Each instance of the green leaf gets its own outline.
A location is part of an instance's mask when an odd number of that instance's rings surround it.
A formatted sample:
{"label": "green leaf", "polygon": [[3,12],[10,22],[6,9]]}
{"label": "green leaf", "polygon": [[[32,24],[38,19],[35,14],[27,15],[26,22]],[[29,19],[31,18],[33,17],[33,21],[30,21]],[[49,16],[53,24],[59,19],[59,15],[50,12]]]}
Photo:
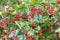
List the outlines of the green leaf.
{"label": "green leaf", "polygon": [[58,20],[54,17],[55,16],[51,17],[51,24],[53,24]]}
{"label": "green leaf", "polygon": [[54,31],[56,32],[60,32],[60,26],[59,28]]}
{"label": "green leaf", "polygon": [[18,38],[18,40],[26,40],[26,36],[23,34],[24,35],[19,35]]}
{"label": "green leaf", "polygon": [[39,27],[41,26],[36,26],[38,27],[34,28],[34,32],[38,33],[41,28]]}
{"label": "green leaf", "polygon": [[9,34],[9,38],[13,37],[13,36],[18,34],[19,30],[20,29],[18,29],[13,31]]}
{"label": "green leaf", "polygon": [[18,26],[14,23],[8,23],[8,28],[13,27],[14,28],[18,28]]}

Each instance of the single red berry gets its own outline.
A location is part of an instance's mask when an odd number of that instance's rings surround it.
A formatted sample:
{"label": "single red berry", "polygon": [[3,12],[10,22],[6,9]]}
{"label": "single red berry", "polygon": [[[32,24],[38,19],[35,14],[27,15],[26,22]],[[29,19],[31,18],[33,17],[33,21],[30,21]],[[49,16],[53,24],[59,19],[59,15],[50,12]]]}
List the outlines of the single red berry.
{"label": "single red berry", "polygon": [[28,20],[28,16],[27,13],[24,13],[23,16],[26,20]]}
{"label": "single red berry", "polygon": [[60,4],[60,0],[56,0],[57,3]]}
{"label": "single red berry", "polygon": [[11,8],[9,6],[7,9],[8,14],[9,13],[11,12]]}
{"label": "single red berry", "polygon": [[50,15],[56,14],[54,13],[57,12],[53,9],[49,9],[48,11],[47,9],[47,13]]}
{"label": "single red berry", "polygon": [[2,40],[7,40],[4,38],[2,38]]}
{"label": "single red berry", "polygon": [[31,8],[31,12],[36,13],[37,13],[37,8],[36,10],[35,6],[32,6]]}
{"label": "single red berry", "polygon": [[40,37],[43,33],[43,29],[40,29],[39,32]]}
{"label": "single red berry", "polygon": [[7,29],[7,20],[4,18],[2,18],[2,28]]}
{"label": "single red berry", "polygon": [[36,23],[32,22],[29,24],[33,27],[31,28],[35,28],[36,27]]}
{"label": "single red berry", "polygon": [[26,36],[26,40],[32,40],[32,38],[29,34],[27,35]]}
{"label": "single red berry", "polygon": [[60,14],[60,9],[58,9],[58,13]]}
{"label": "single red berry", "polygon": [[26,36],[28,34],[28,30],[25,30],[24,33]]}
{"label": "single red berry", "polygon": [[21,14],[17,13],[15,15],[17,21],[21,20],[20,19],[20,15]]}
{"label": "single red berry", "polygon": [[14,40],[18,40],[18,36],[16,35],[15,35],[11,38]]}
{"label": "single red berry", "polygon": [[60,12],[60,9],[58,9],[58,12]]}
{"label": "single red berry", "polygon": [[43,15],[43,10],[39,9],[36,11],[41,15]]}
{"label": "single red berry", "polygon": [[13,18],[12,18],[10,18],[10,22],[12,22],[13,24],[14,20]]}
{"label": "single red berry", "polygon": [[46,2],[45,5],[46,6],[50,7],[50,2]]}

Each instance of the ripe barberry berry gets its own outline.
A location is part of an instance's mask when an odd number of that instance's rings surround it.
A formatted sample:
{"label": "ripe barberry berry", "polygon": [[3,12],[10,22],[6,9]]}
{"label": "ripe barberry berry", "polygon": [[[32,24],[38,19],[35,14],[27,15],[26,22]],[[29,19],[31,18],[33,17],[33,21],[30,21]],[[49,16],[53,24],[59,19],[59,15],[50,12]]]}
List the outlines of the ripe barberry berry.
{"label": "ripe barberry berry", "polygon": [[28,16],[27,13],[24,13],[23,16],[26,20],[28,20]]}
{"label": "ripe barberry berry", "polygon": [[2,38],[2,40],[7,40],[4,38]]}
{"label": "ripe barberry berry", "polygon": [[60,4],[60,0],[56,0],[57,3]]}
{"label": "ripe barberry berry", "polygon": [[43,10],[39,9],[36,11],[41,15],[43,15]]}
{"label": "ripe barberry berry", "polygon": [[35,13],[33,14],[37,13],[37,9],[34,7],[36,6],[32,6],[31,8],[31,12]]}
{"label": "ripe barberry berry", "polygon": [[15,35],[11,38],[14,40],[18,40],[18,36],[16,35]]}
{"label": "ripe barberry berry", "polygon": [[53,9],[49,9],[48,11],[47,9],[47,13],[50,15],[56,14],[54,13],[57,12]]}
{"label": "ripe barberry berry", "polygon": [[10,18],[10,22],[12,22],[13,24],[14,20],[13,18],[12,18]]}
{"label": "ripe barberry berry", "polygon": [[43,33],[43,29],[40,29],[39,32],[40,37]]}
{"label": "ripe barberry berry", "polygon": [[36,23],[32,22],[29,24],[33,27],[31,28],[35,28],[36,27]]}
{"label": "ripe barberry berry", "polygon": [[21,14],[17,13],[15,15],[17,21],[21,20],[20,19],[20,15]]}
{"label": "ripe barberry berry", "polygon": [[24,33],[26,36],[28,34],[28,30],[25,30]]}
{"label": "ripe barberry berry", "polygon": [[2,28],[7,29],[8,29],[7,26],[7,20],[4,18],[2,18]]}

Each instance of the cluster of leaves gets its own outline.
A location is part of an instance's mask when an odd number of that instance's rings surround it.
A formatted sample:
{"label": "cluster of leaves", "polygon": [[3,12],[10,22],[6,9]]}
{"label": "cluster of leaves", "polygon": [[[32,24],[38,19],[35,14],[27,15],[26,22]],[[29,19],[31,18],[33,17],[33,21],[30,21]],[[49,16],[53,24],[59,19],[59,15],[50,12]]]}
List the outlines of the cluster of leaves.
{"label": "cluster of leaves", "polygon": [[47,0],[17,0],[19,1],[15,0],[12,4],[13,5],[7,5],[9,4],[5,5],[4,6],[3,10],[0,10],[0,36],[1,40],[52,40],[50,39],[55,40],[59,40],[60,36],[60,7],[59,9],[60,5],[60,0],[51,0],[53,1]]}

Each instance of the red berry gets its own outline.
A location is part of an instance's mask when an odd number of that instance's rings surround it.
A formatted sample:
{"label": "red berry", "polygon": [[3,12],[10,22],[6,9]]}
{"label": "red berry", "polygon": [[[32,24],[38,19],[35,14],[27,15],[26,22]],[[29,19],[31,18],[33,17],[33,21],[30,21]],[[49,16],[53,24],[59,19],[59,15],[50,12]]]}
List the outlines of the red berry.
{"label": "red berry", "polygon": [[60,9],[58,9],[58,12],[60,12]]}
{"label": "red berry", "polygon": [[60,4],[60,0],[56,0],[57,3]]}
{"label": "red berry", "polygon": [[31,8],[31,12],[36,13],[37,13],[37,8],[36,10],[35,6],[32,6]]}
{"label": "red berry", "polygon": [[2,28],[7,29],[7,20],[4,18],[2,18]]}
{"label": "red berry", "polygon": [[43,31],[43,29],[40,29],[39,31],[40,37],[42,35]]}
{"label": "red berry", "polygon": [[50,7],[50,2],[46,2],[45,5],[46,6]]}
{"label": "red berry", "polygon": [[36,11],[41,15],[43,15],[43,10],[39,9]]}
{"label": "red berry", "polygon": [[8,14],[9,13],[11,12],[11,8],[9,6],[7,9]]}
{"label": "red berry", "polygon": [[4,38],[2,38],[2,40],[7,40]]}
{"label": "red berry", "polygon": [[28,16],[27,13],[24,13],[23,16],[26,20],[28,20]]}
{"label": "red berry", "polygon": [[4,18],[2,18],[2,21],[3,25],[7,25],[7,20]]}
{"label": "red berry", "polygon": [[25,30],[24,33],[26,36],[28,34],[28,30]]}
{"label": "red berry", "polygon": [[16,35],[15,35],[11,38],[14,40],[18,40],[18,36]]}
{"label": "red berry", "polygon": [[58,9],[58,13],[60,14],[60,9]]}
{"label": "red berry", "polygon": [[13,24],[14,20],[13,18],[12,18],[10,18],[10,22],[12,22]]}
{"label": "red berry", "polygon": [[54,13],[57,12],[53,9],[49,9],[48,11],[47,9],[47,13],[50,15],[56,14]]}
{"label": "red berry", "polygon": [[20,15],[21,14],[17,13],[15,15],[17,21],[21,20],[20,19]]}
{"label": "red berry", "polygon": [[31,36],[29,34],[27,35],[26,36],[26,40],[32,40]]}
{"label": "red berry", "polygon": [[48,27],[52,26],[51,25],[51,23],[48,23]]}
{"label": "red berry", "polygon": [[30,24],[34,29],[36,27],[36,23],[32,22]]}

